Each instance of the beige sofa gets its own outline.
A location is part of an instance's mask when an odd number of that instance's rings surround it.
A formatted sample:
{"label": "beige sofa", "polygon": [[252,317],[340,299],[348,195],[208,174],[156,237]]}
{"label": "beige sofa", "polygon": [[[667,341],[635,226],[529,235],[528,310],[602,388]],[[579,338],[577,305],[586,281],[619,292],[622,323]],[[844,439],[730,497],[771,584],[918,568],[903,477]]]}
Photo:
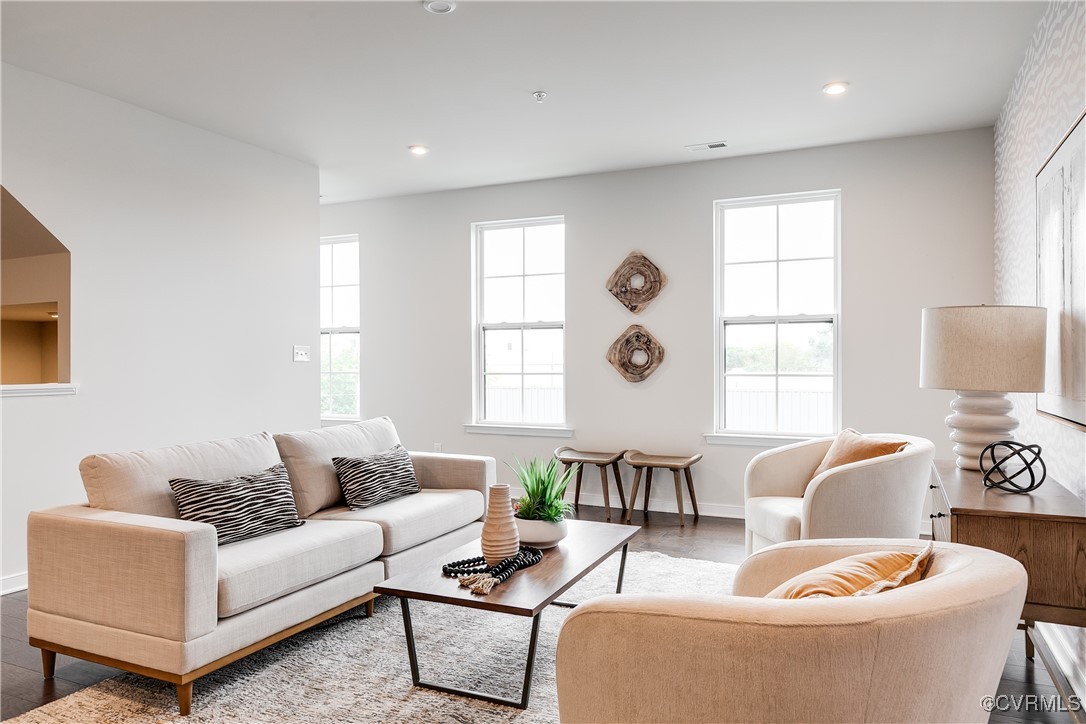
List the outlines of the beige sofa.
{"label": "beige sofa", "polygon": [[733,596],[649,595],[625,594],[599,597],[577,607],[562,625],[557,646],[557,684],[561,722],[988,722],[981,697],[995,694],[1023,605],[1027,579],[1025,569],[1013,559],[991,550],[937,542],[931,569],[925,580],[873,596],[792,600],[760,598],[796,574],[853,554],[875,550],[919,550],[925,544],[914,540],[801,540],[765,548],[748,558],[736,573]]}
{"label": "beige sofa", "polygon": [[[78,657],[175,683],[182,715],[190,711],[193,680],[248,654],[362,603],[371,614],[374,584],[480,536],[487,486],[496,480],[494,458],[446,454],[410,453],[422,492],[355,512],[344,506],[330,458],[337,455],[364,455],[387,449],[400,441],[390,420],[380,418],[359,423],[296,433],[258,435],[140,452],[89,456],[79,466],[90,503],[32,512],[28,520],[29,605],[26,623],[31,644],[42,649],[44,675],[52,676],[56,652]],[[259,471],[285,462],[303,525],[251,539],[219,546],[213,526],[179,519],[168,479],[179,477],[221,479]]]}

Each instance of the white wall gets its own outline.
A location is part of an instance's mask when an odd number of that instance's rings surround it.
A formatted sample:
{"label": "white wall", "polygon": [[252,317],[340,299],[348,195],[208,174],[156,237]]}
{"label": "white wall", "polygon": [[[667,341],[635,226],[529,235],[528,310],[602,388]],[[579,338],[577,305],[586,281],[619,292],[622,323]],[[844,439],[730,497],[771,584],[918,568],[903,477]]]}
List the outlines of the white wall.
{"label": "white wall", "polygon": [[5,590],[18,585],[25,568],[25,518],[31,509],[86,500],[77,470],[80,458],[93,452],[122,451],[273,430],[315,427],[319,424],[318,365],[292,363],[292,344],[318,345],[317,240],[319,223],[318,169],[5,64],[3,68],[3,184],[71,250],[72,314],[72,378],[79,386],[78,395],[3,400],[3,573]]}
{"label": "white wall", "polygon": [[[392,416],[407,446],[427,450],[440,441],[444,450],[494,455],[503,461],[550,453],[559,443],[587,449],[635,448],[661,454],[702,452],[705,458],[693,471],[703,513],[733,516],[741,511],[743,471],[757,448],[705,445],[702,437],[713,425],[712,203],[715,199],[842,188],[842,316],[843,424],[864,431],[894,431],[930,437],[945,457],[951,450],[943,422],[952,393],[917,389],[921,307],[992,302],[993,151],[990,128],[749,157],[321,207],[321,234],[359,233],[362,244],[363,414]],[[576,433],[573,440],[464,434],[463,424],[471,421],[470,222],[565,214],[567,237],[567,416]],[[614,267],[634,248],[645,252],[670,278],[662,295],[636,319],[610,296],[603,284]],[[644,324],[666,347],[666,362],[645,383],[627,384],[603,358],[611,341],[633,321]],[[674,509],[674,490],[667,481],[654,487],[653,508]],[[510,471],[500,465],[499,478],[512,483]]]}

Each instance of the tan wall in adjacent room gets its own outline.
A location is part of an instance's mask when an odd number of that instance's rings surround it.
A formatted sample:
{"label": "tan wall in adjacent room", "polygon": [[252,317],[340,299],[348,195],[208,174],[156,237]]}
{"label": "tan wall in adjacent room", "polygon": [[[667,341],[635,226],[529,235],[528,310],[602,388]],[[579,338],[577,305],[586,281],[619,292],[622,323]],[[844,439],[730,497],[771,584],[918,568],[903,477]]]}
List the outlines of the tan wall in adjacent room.
{"label": "tan wall in adjacent room", "polygon": [[2,362],[0,362],[0,384],[37,384],[57,381],[56,344],[57,323],[44,323],[28,321],[4,320],[0,324],[0,350],[2,350]]}
{"label": "tan wall in adjacent room", "polygon": [[[7,305],[53,302],[57,304],[58,320],[56,324],[55,342],[53,342],[54,360],[49,367],[52,382],[70,382],[70,340],[71,300],[70,283],[71,256],[68,252],[2,260],[0,264],[0,304]],[[3,384],[14,384],[5,373]],[[8,364],[6,350],[4,356],[4,367]]]}
{"label": "tan wall in adjacent room", "polygon": [[43,383],[54,383],[59,382],[59,322],[45,322],[39,323],[41,344],[41,375]]}

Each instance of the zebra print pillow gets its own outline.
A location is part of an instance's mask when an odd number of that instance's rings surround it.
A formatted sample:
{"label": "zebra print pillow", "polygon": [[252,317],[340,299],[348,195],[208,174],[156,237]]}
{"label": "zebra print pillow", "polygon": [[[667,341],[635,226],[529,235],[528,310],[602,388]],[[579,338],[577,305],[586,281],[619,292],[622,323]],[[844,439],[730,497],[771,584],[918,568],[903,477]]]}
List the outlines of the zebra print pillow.
{"label": "zebra print pillow", "polygon": [[299,520],[289,479],[284,465],[280,463],[258,473],[220,480],[171,479],[168,484],[174,490],[181,519],[209,523],[216,528],[219,545],[243,540],[302,525],[305,521]]}
{"label": "zebra print pillow", "polygon": [[349,507],[353,509],[361,509],[411,494],[417,493],[421,490],[408,452],[399,444],[386,451],[361,458],[334,457],[333,462],[342,491]]}

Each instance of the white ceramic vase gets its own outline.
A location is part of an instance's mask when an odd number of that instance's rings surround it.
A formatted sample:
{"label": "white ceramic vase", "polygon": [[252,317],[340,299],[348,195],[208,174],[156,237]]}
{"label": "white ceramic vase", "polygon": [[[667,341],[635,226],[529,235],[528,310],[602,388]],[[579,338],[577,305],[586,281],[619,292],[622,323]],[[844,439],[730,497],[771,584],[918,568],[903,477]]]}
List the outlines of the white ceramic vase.
{"label": "white ceramic vase", "polygon": [[568,528],[565,519],[556,522],[537,520],[516,519],[521,544],[537,548],[544,549],[553,547],[568,534]]}
{"label": "white ceramic vase", "polygon": [[481,538],[483,556],[490,567],[518,553],[520,545],[518,528],[515,521],[509,484],[492,484],[489,489],[489,501],[486,519],[483,526]]}

